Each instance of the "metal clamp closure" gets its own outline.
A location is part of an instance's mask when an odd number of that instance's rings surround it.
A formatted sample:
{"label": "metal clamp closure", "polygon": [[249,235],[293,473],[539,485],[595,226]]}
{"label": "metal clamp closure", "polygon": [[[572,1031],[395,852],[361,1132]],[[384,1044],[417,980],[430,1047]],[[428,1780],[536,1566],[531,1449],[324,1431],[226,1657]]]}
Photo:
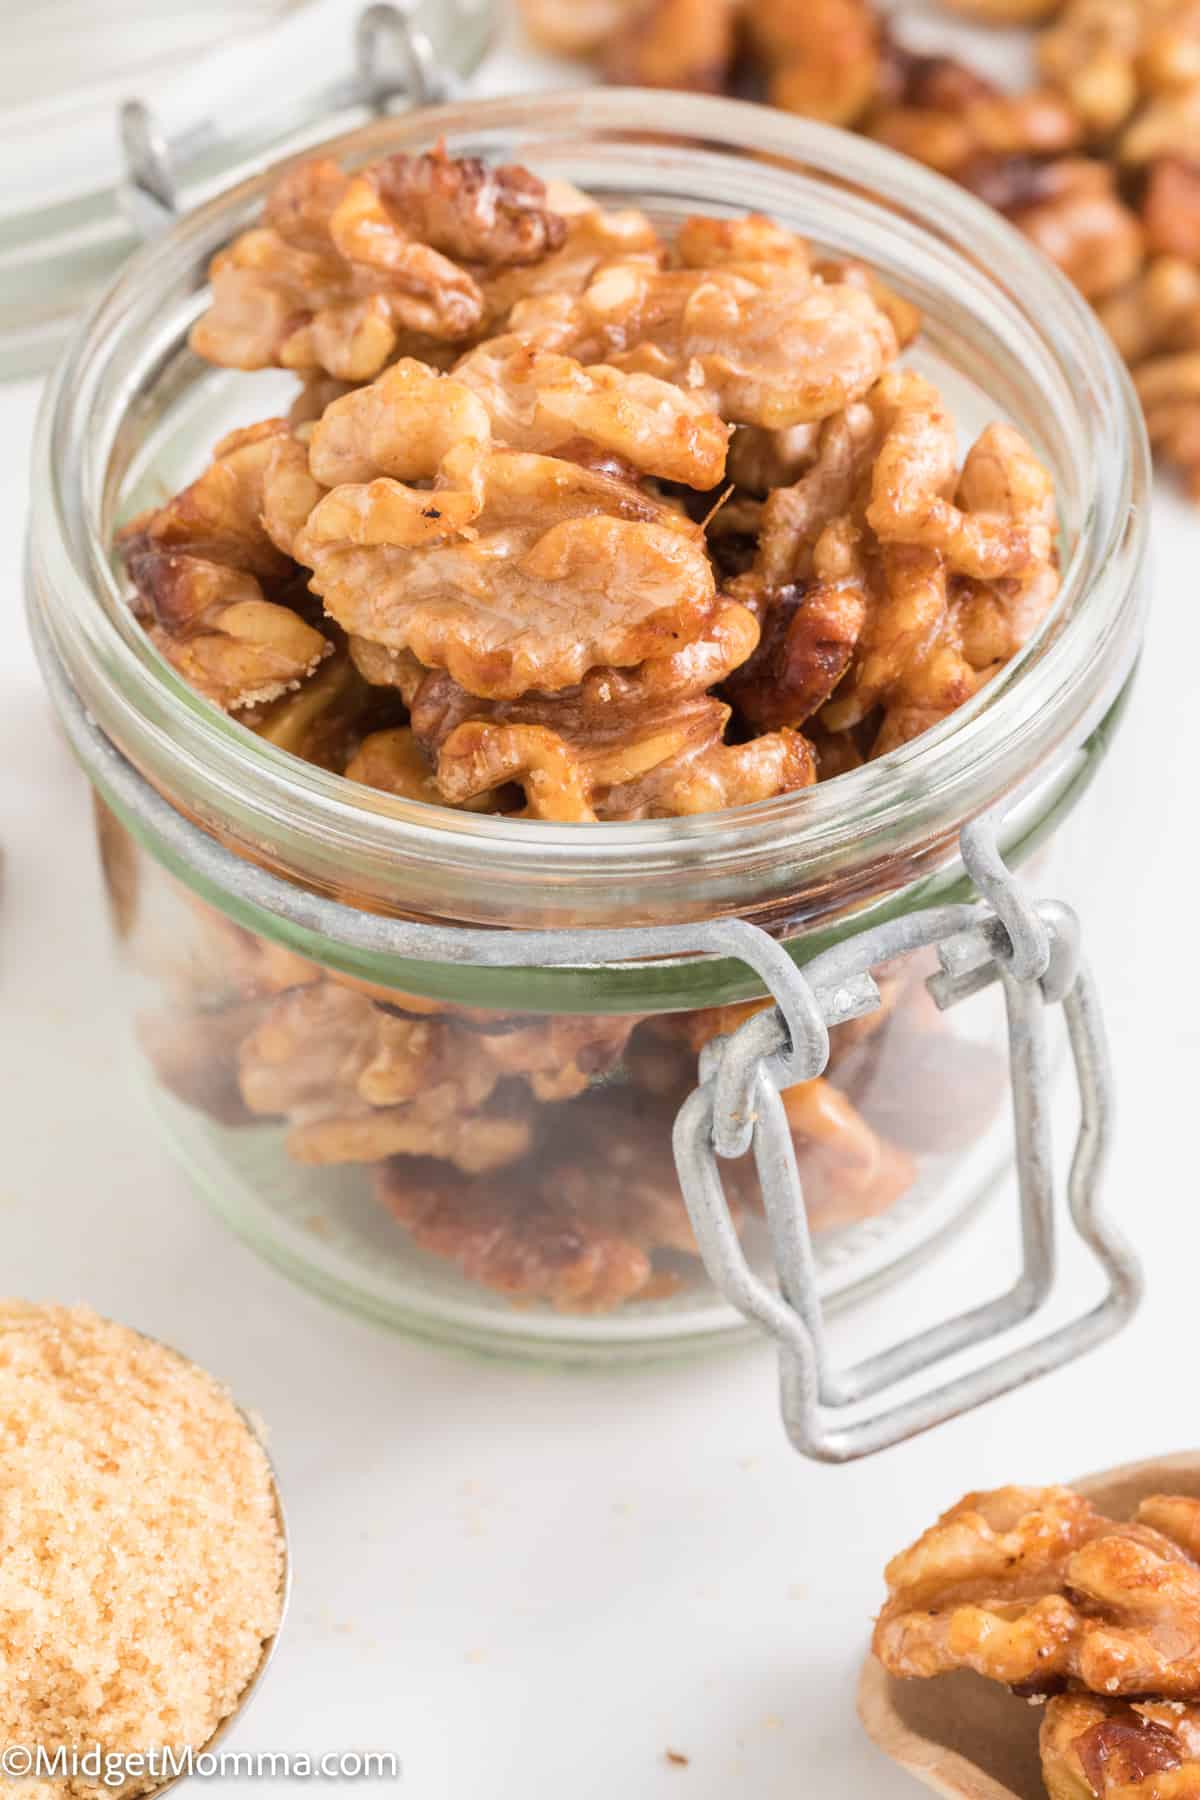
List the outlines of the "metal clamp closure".
{"label": "metal clamp closure", "polygon": [[[400,98],[413,107],[432,106],[453,99],[455,79],[439,62],[433,43],[414,18],[413,0],[406,4],[376,3],[365,6],[354,26],[354,75],[310,97],[312,118],[299,121],[291,114],[277,142],[269,138],[267,149],[279,155],[298,124],[312,140],[312,126],[323,118],[354,107],[382,115]],[[153,239],[172,225],[181,212],[185,163],[201,147],[210,158],[221,140],[215,124],[198,124],[173,141],[167,137],[151,108],[142,99],[130,99],[119,110],[118,127],[126,174],[120,192],[123,208],[141,238]]]}
{"label": "metal clamp closure", "polygon": [[[846,1462],[893,1445],[1052,1370],[1100,1343],[1126,1323],[1141,1294],[1137,1261],[1101,1210],[1100,1191],[1112,1116],[1112,1076],[1095,988],[1080,955],[1078,921],[1061,902],[1030,902],[1000,858],[992,817],[975,820],[962,834],[963,861],[987,905],[927,910],[867,930],[798,969],[790,961],[769,981],[778,1005],[705,1048],[700,1085],[680,1108],[673,1139],[680,1180],[707,1273],[729,1302],[778,1341],[783,1415],[790,1440],[802,1453],[827,1462]],[[1003,988],[1007,1017],[1022,1249],[1021,1275],[1007,1293],[924,1330],[846,1370],[832,1366],[799,1170],[779,1089],[821,1073],[828,1056],[826,994],[853,991],[859,1004],[870,969],[921,947],[937,947],[941,969],[926,984],[942,1010],[999,981]],[[865,1415],[860,1406],[1029,1320],[1048,1300],[1056,1271],[1056,1228],[1045,1024],[1047,1009],[1062,1005],[1080,1100],[1080,1123],[1067,1186],[1067,1204],[1075,1228],[1108,1276],[1106,1294],[1090,1312],[969,1372]],[[776,1292],[748,1266],[726,1199],[718,1163],[753,1150],[779,1288]]]}

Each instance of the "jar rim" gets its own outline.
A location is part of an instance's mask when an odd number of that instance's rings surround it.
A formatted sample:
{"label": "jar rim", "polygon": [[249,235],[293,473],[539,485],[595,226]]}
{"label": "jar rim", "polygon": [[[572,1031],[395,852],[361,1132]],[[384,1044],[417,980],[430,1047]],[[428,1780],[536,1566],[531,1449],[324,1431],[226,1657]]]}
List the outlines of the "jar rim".
{"label": "jar rim", "polygon": [[319,148],[352,161],[445,139],[450,150],[483,142],[536,163],[538,145],[580,140],[611,175],[614,149],[649,180],[658,168],[673,194],[696,177],[688,208],[704,206],[702,176],[751,160],[761,189],[826,187],[842,212],[884,225],[912,260],[920,256],[973,289],[979,312],[1025,338],[1032,362],[1053,384],[1059,411],[1066,407],[1083,503],[1056,613],[1033,641],[962,709],[888,756],[828,782],[744,808],[680,819],[565,825],[465,813],[373,793],[276,748],[202,700],[171,671],[130,616],[111,559],[115,449],[126,435],[139,372],[179,365],[180,318],[153,327],[153,297],[175,281],[200,294],[206,258],[256,211],[272,170],[219,195],[138,254],[81,327],[47,391],[35,446],[31,532],[32,594],[71,679],[107,734],[165,792],[250,845],[269,848],[299,881],[328,886],[332,870],[361,866],[367,903],[412,910],[400,872],[417,881],[428,917],[506,925],[624,924],[734,912],[767,918],[801,887],[825,917],[831,892],[850,902],[890,866],[899,885],[945,858],[963,822],[1081,743],[1126,680],[1139,640],[1150,459],[1131,382],[1093,312],[1059,272],[1004,220],[963,190],[872,141],[749,103],[705,96],[614,89],[472,101],[382,120]]}

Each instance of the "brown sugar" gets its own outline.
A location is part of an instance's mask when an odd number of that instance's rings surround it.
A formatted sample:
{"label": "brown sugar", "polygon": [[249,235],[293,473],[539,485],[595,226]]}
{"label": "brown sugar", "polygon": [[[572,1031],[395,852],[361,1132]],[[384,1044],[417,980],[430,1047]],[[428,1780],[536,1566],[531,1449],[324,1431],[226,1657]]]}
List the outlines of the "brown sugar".
{"label": "brown sugar", "polygon": [[[168,1349],[87,1310],[2,1300],[0,1314],[0,1744],[83,1753],[98,1745],[107,1757],[204,1746],[246,1690],[281,1619],[285,1549],[267,1456],[230,1398],[215,1380]],[[22,1800],[101,1790],[84,1776],[40,1778],[0,1781],[0,1795]],[[130,1779],[120,1793],[144,1792],[155,1780]]]}

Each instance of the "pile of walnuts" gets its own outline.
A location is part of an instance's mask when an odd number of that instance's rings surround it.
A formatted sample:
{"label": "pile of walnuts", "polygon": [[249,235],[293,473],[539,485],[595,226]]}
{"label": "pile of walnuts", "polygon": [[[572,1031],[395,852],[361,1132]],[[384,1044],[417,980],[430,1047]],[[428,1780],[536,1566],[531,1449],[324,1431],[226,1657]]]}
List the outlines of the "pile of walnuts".
{"label": "pile of walnuts", "polygon": [[1041,1730],[1042,1767],[1050,1800],[1167,1800],[1200,1792],[1200,1501],[1175,1494],[1145,1498],[1130,1523],[1110,1520],[1069,1488],[1007,1488],[968,1495],[888,1566],[889,1597],[875,1628],[874,1652],[893,1676],[921,1679],[963,1668],[1012,1687],[1024,1697],[1046,1703]]}
{"label": "pile of walnuts", "polygon": [[530,35],[550,50],[595,58],[612,81],[754,95],[785,109],[864,132],[963,184],[1005,214],[1069,275],[1097,308],[1134,373],[1153,444],[1194,496],[1200,496],[1200,217],[1200,7],[1195,0],[943,0],[948,9],[984,24],[1029,27],[1035,85],[1011,94],[952,56],[912,54],[893,35],[888,15],[870,0],[812,0],[804,6],[780,6],[776,0],[597,0],[583,8],[564,0],[521,0]]}
{"label": "pile of walnuts", "polygon": [[[861,265],[829,262],[767,218],[689,218],[669,241],[639,212],[606,210],[575,190],[436,153],[389,158],[351,175],[327,160],[297,165],[278,180],[259,224],[215,259],[211,303],[191,339],[200,355],[243,370],[282,365],[300,378],[292,412],[230,433],[194,482],[120,534],[135,614],[178,677],[275,746],[403,802],[584,825],[714,812],[787,794],[881,755],[946,717],[1008,662],[1051,606],[1058,588],[1053,483],[1018,431],[997,421],[961,456],[954,421],[935,387],[898,360],[920,325],[912,309]],[[663,1261],[692,1247],[669,1152],[671,1114],[694,1083],[702,1045],[731,1023],[721,1011],[645,1020],[481,1014],[364,988],[239,931],[191,902],[197,939],[186,955],[149,945],[169,1003],[142,1023],[143,1046],[166,1086],[229,1125],[276,1119],[297,1162],[371,1164],[380,1198],[421,1246],[514,1298],[593,1308],[662,1292]],[[912,1184],[920,1151],[945,1148],[946,1121],[978,1120],[999,1098],[994,1080],[948,1040],[912,973],[875,1026],[836,1033],[831,1074],[785,1096],[815,1222],[840,1225],[882,1210]],[[895,1103],[915,1067],[941,1102],[948,1082],[981,1089],[955,1107]]]}

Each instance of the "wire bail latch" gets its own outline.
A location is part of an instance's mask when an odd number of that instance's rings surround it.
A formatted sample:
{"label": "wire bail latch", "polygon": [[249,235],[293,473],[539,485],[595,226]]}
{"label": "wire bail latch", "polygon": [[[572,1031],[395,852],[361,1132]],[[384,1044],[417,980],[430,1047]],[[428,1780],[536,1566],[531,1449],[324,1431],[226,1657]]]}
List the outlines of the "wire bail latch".
{"label": "wire bail latch", "polygon": [[[777,1004],[705,1047],[698,1086],[677,1114],[674,1142],[679,1177],[706,1271],[729,1303],[779,1344],[783,1416],[790,1440],[801,1453],[828,1462],[844,1462],[884,1449],[1030,1381],[1089,1350],[1121,1328],[1141,1297],[1137,1261],[1101,1210],[1100,1191],[1112,1123],[1112,1079],[1096,990],[1080,954],[1078,919],[1059,901],[1030,901],[999,855],[994,817],[985,815],[962,830],[962,862],[984,900],[977,906],[932,908],[882,923],[840,943],[799,969],[787,958],[766,979]],[[828,1027],[880,1004],[870,970],[920,948],[936,948],[941,969],[926,984],[943,1011],[996,982],[1004,988],[1020,1214],[1022,1272],[1008,1291],[848,1368],[835,1368],[830,1356],[800,1175],[780,1089],[822,1074],[829,1056]],[[1108,1276],[1106,1294],[1092,1310],[972,1371],[865,1415],[851,1410],[1032,1318],[1050,1296],[1056,1269],[1056,1224],[1045,1025],[1049,1009],[1063,1007],[1080,1103],[1080,1122],[1067,1184],[1067,1204],[1074,1227]],[[724,1193],[719,1162],[753,1152],[779,1288],[768,1286],[747,1263]]]}

